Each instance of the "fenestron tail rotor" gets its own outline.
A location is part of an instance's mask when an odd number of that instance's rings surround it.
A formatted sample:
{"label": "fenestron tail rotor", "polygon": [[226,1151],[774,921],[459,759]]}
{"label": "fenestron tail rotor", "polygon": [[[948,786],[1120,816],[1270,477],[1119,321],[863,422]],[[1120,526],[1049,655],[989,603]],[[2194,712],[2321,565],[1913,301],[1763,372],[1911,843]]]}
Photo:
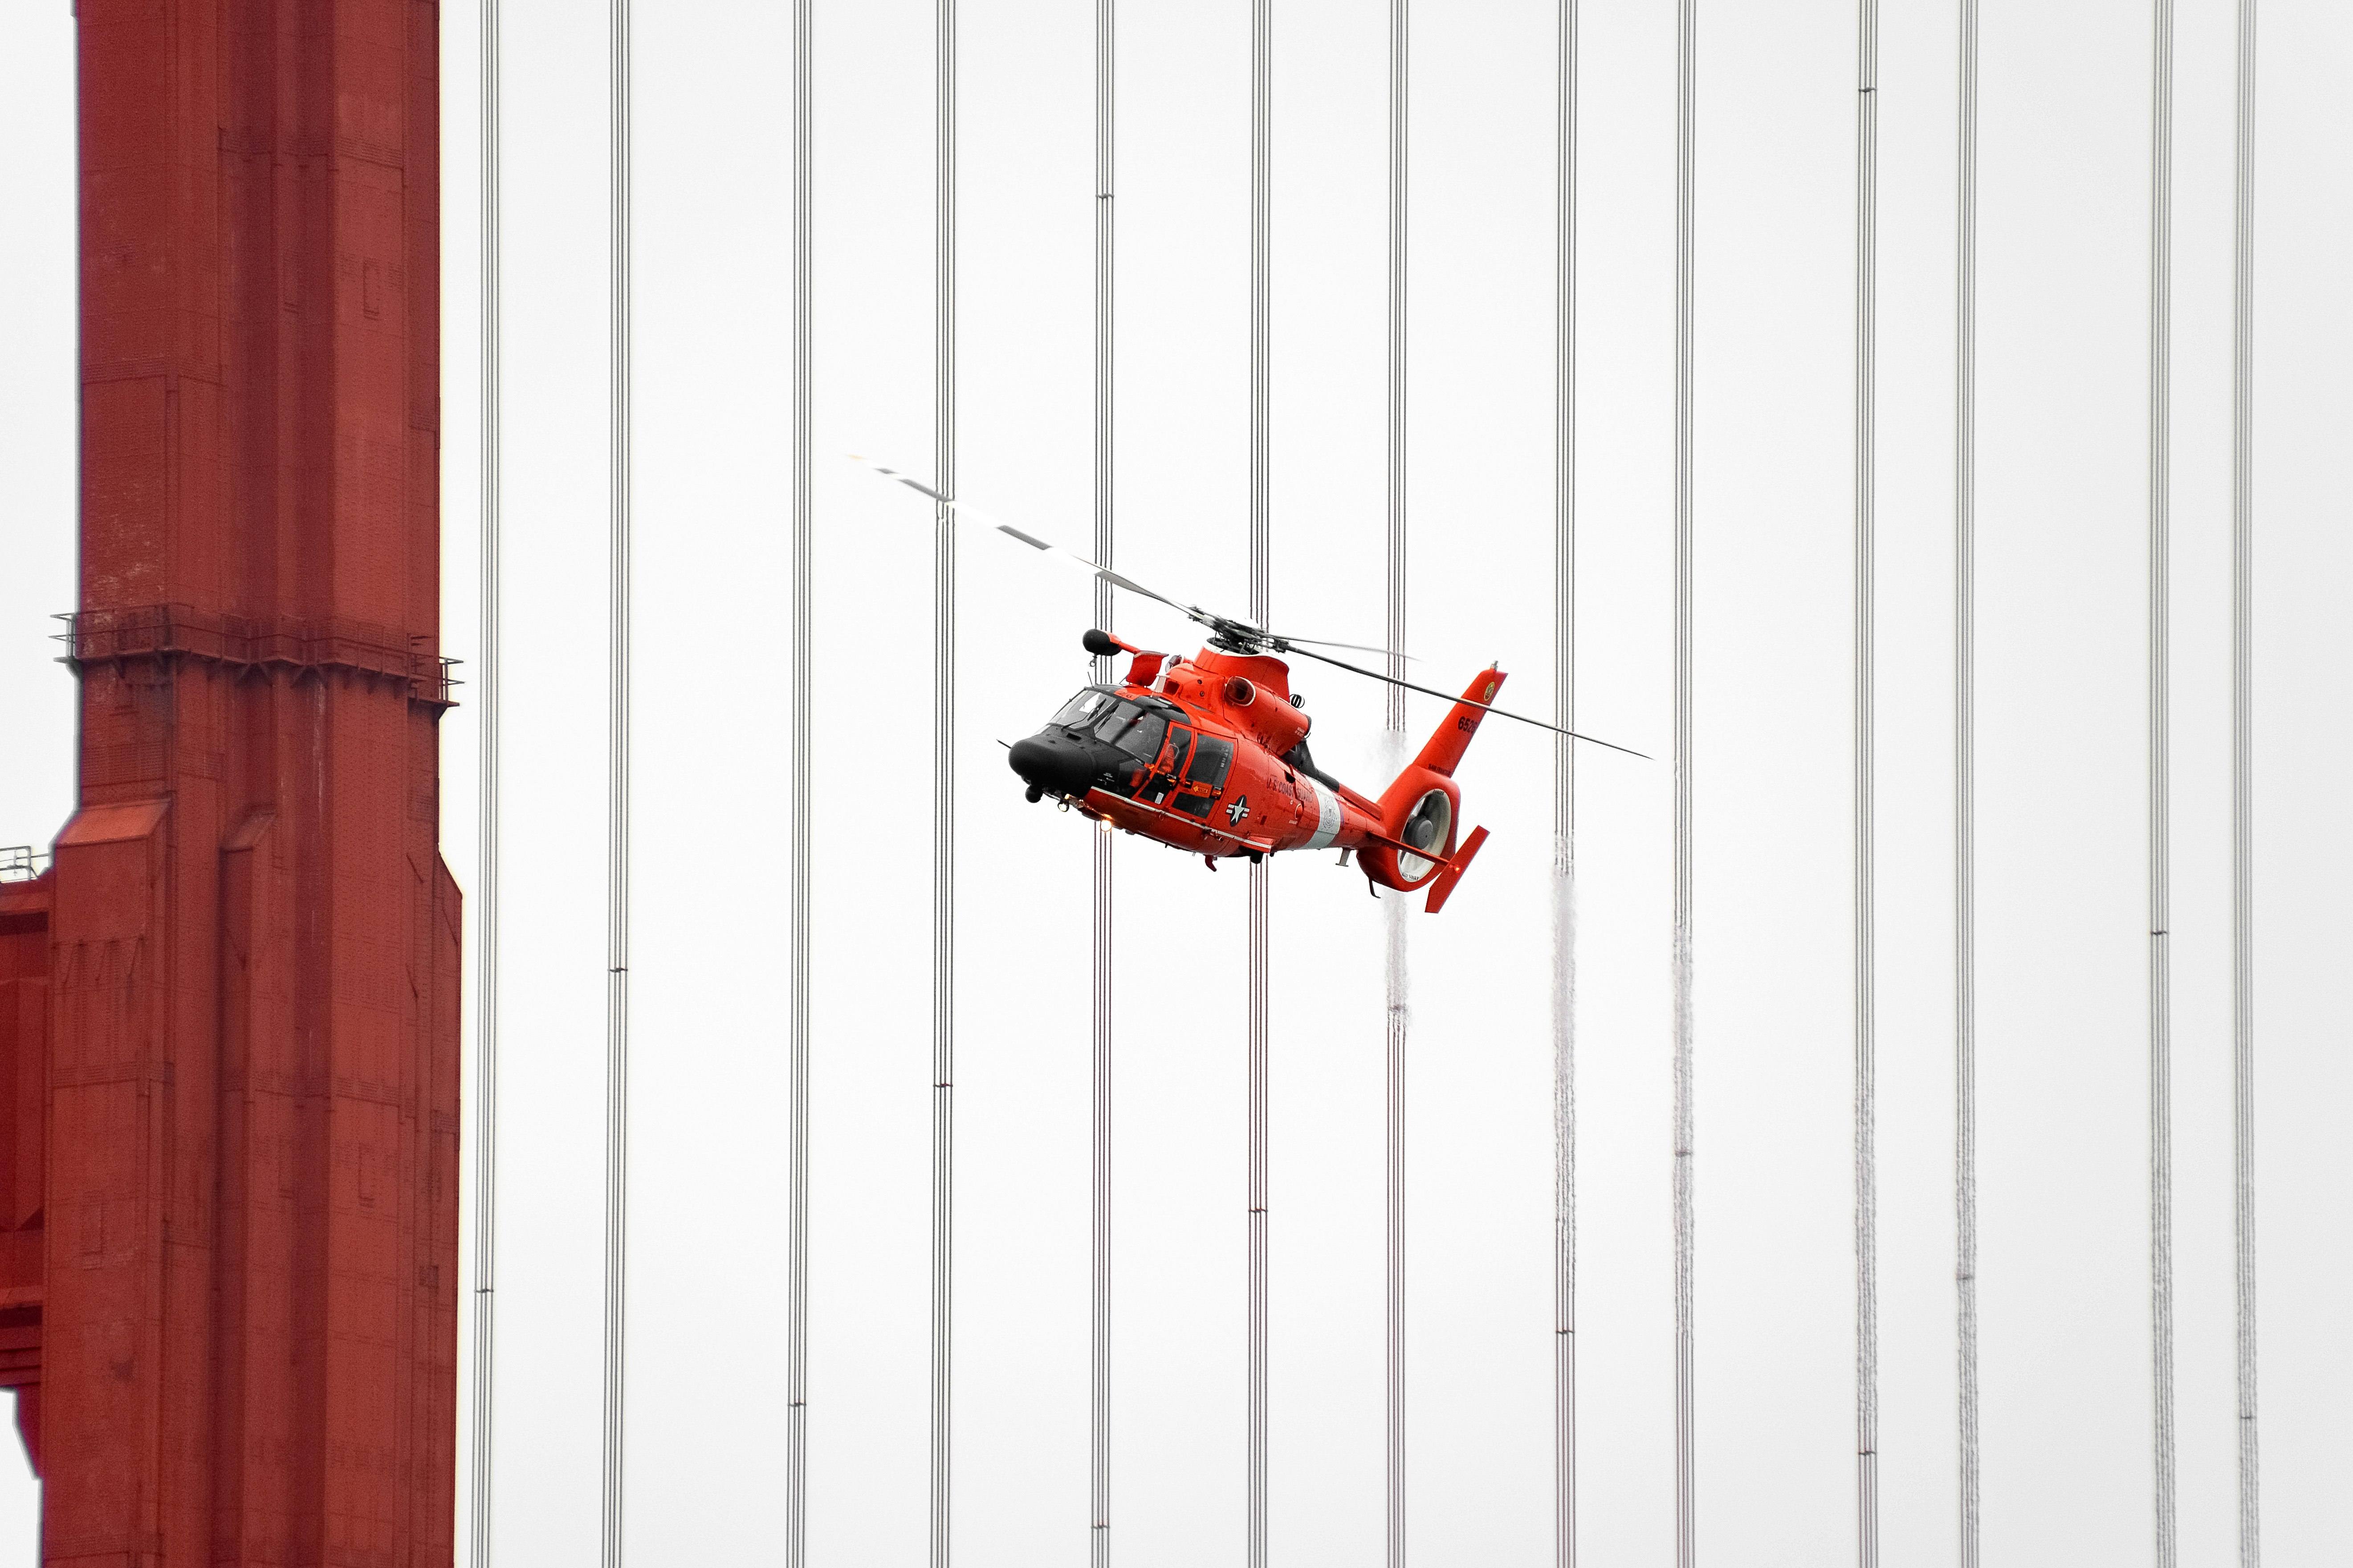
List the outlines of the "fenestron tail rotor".
{"label": "fenestron tail rotor", "polygon": [[[1226,616],[1163,595],[1124,575],[946,496],[913,476],[852,453],[853,461],[941,506],[958,522],[1000,533],[1063,565],[1083,571],[1095,579],[1171,608],[1208,631],[1210,645],[1234,652],[1252,654],[1295,654],[1374,679],[1452,702],[1471,700],[1312,651],[1316,647],[1334,647],[1389,658],[1388,649],[1332,640],[1302,637],[1271,632],[1243,618]],[[1522,714],[1472,701],[1485,711],[1648,761],[1648,754]]]}

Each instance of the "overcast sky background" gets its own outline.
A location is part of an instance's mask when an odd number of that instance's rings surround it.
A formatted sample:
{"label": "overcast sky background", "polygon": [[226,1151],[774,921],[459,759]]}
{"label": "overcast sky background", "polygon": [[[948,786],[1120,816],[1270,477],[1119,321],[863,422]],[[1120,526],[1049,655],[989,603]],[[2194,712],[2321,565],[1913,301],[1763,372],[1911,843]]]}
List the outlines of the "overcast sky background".
{"label": "overcast sky background", "polygon": [[[2146,398],[2150,7],[1986,5],[1982,36],[1979,300],[1979,1166],[1985,1552],[1989,1562],[2137,1563],[2150,1552],[2146,986]],[[1851,1551],[1852,1521],[1852,465],[1854,10],[1845,0],[1701,7],[1696,437],[1696,978],[1699,1542],[1713,1561],[1820,1563]],[[637,814],[629,1535],[640,1561],[767,1561],[780,1549],[787,908],[788,6],[639,6],[636,26]],[[917,1561],[924,1538],[930,1065],[929,513],[835,457],[850,448],[923,472],[931,459],[932,10],[923,0],[818,6],[818,724],[811,1560],[828,1565]],[[513,1568],[587,1561],[596,1530],[605,882],[606,35],[602,8],[506,0],[505,511],[508,700],[497,1477],[499,1559]],[[2263,1542],[2278,1563],[2344,1562],[2353,1231],[2353,10],[2324,0],[2263,8],[2256,380],[2257,1045]],[[1023,803],[998,741],[1031,731],[1084,677],[1085,584],[976,542],[963,553],[959,723],[956,1541],[960,1562],[1078,1563],[1087,1552],[1087,831]],[[1882,21],[1879,757],[1882,1510],[1889,1562],[1953,1562],[1952,389],[1956,12],[1889,5]],[[1412,921],[1410,1525],[1417,1561],[1467,1565],[1549,1559],[1551,1185],[1546,877],[1550,751],[1537,731],[1491,726],[1465,765],[1466,811],[1494,832],[1443,918]],[[1417,7],[1412,32],[1411,646],[1440,684],[1493,658],[1515,675],[1506,697],[1549,708],[1554,8],[1530,0]],[[1121,1562],[1239,1561],[1243,1534],[1244,889],[1241,871],[1122,841],[1118,857],[1114,1539]],[[2227,808],[2232,7],[2179,0],[2174,363],[2175,1252],[2181,1556],[2224,1561],[2234,1549]],[[1248,3],[1124,5],[1120,35],[1118,562],[1145,582],[1213,605],[1246,605]],[[1272,875],[1272,1531],[1277,1559],[1359,1564],[1382,1535],[1380,911],[1325,856],[1285,858]],[[1580,762],[1579,1305],[1582,1542],[1592,1562],[1671,1560],[1669,769],[1588,751]],[[1383,445],[1386,8],[1284,0],[1274,10],[1273,612],[1281,625],[1334,638],[1378,640]],[[995,512],[1082,548],[1091,537],[1092,7],[1076,0],[962,5],[961,491]],[[1663,755],[1669,741],[1674,11],[1664,0],[1585,0],[1579,419],[1580,713],[1599,734]],[[72,705],[47,617],[73,605],[74,402],[71,24],[63,0],[0,5],[0,843],[41,842],[72,806]],[[445,650],[475,665],[478,387],[475,20],[445,14]],[[1384,783],[1377,688],[1302,670],[1320,761],[1361,788]],[[474,884],[475,708],[444,723],[445,855]],[[31,1563],[37,1495],[12,1442],[0,1458],[0,1561]],[[1189,651],[1188,630],[1125,602],[1120,629]]]}

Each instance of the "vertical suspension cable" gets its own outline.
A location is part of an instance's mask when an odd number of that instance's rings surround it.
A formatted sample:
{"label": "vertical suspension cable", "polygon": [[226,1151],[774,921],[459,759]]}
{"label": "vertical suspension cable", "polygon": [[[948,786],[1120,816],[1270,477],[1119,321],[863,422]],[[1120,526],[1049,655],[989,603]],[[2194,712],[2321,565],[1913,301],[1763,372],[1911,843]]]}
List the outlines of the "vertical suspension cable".
{"label": "vertical suspension cable", "polygon": [[628,1054],[631,524],[630,145],[629,0],[610,0],[610,574],[608,857],[607,1080],[605,1221],[605,1315],[601,1545],[604,1568],[617,1568],[623,1559],[627,1268],[627,1161]]}
{"label": "vertical suspension cable", "polygon": [[[934,679],[934,1055],[932,1172],[930,1568],[946,1568],[951,1557],[953,1282],[953,1089],[955,822],[955,555],[952,510],[944,500],[935,510]],[[935,135],[935,488],[952,501],[955,491],[956,86],[957,40],[955,0],[937,0]]]}
{"label": "vertical suspension cable", "polygon": [[1695,1482],[1694,1299],[1693,912],[1692,815],[1694,315],[1696,0],[1678,0],[1678,34],[1673,506],[1673,838],[1672,961],[1673,1056],[1673,1175],[1675,1387],[1675,1531],[1677,1568],[1693,1568],[1695,1562]]}
{"label": "vertical suspension cable", "polygon": [[[1407,899],[1396,892],[1382,900],[1386,931],[1385,1081],[1386,1142],[1385,1349],[1385,1538],[1387,1568],[1403,1568],[1406,1562],[1407,1443],[1406,1151],[1409,1004],[1407,983]],[[1408,240],[1409,0],[1389,0],[1388,226],[1386,545],[1386,667],[1393,680],[1405,679],[1407,527]],[[1398,685],[1385,687],[1385,720],[1394,766],[1404,761],[1404,689]]]}
{"label": "vertical suspension cable", "polygon": [[2253,969],[2253,410],[2254,121],[2257,58],[2255,0],[2238,0],[2236,41],[2232,381],[2232,1077],[2239,1543],[2241,1568],[2256,1568],[2260,1555],[2255,1247]]}
{"label": "vertical suspension cable", "polygon": [[812,703],[812,238],[813,191],[812,0],[793,0],[793,170],[791,517],[792,673],[790,737],[792,772],[790,956],[791,975],[787,1174],[788,1291],[786,1334],[786,1568],[805,1568],[807,1557],[807,1428],[808,1314],[808,1213],[811,1041]]}
{"label": "vertical suspension cable", "polygon": [[[1267,1568],[1269,1467],[1268,961],[1270,865],[1262,859],[1250,868],[1248,932],[1248,1275],[1246,1568]],[[1270,624],[1271,571],[1270,458],[1271,425],[1271,70],[1272,0],[1251,0],[1250,125],[1249,570],[1250,615],[1261,626]]]}
{"label": "vertical suspension cable", "polygon": [[2148,820],[2148,992],[2149,1171],[2152,1366],[2153,1533],[2155,1568],[2176,1568],[2173,1296],[2171,1242],[2169,921],[2169,532],[2171,177],[2173,58],[2173,0],[2153,0],[2148,427],[2148,620],[2147,628]]}
{"label": "vertical suspension cable", "polygon": [[500,463],[500,0],[481,0],[480,16],[480,420],[479,640],[476,700],[479,714],[478,870],[475,906],[477,955],[473,1368],[470,1449],[469,1556],[472,1568],[489,1568],[491,1551],[496,1239],[496,1128],[499,952],[499,813],[501,567]]}
{"label": "vertical suspension cable", "polygon": [[[1092,1019],[1092,1144],[1090,1568],[1108,1568],[1110,1554],[1112,1314],[1112,1165],[1113,846],[1114,834],[1093,834],[1091,963]],[[1095,0],[1094,390],[1094,559],[1107,569],[1113,564],[1113,446],[1115,52],[1116,0]],[[1113,630],[1113,588],[1098,575],[1093,588],[1095,625]],[[1106,685],[1113,677],[1110,657],[1094,659],[1093,679]]]}
{"label": "vertical suspension cable", "polygon": [[1956,1299],[1957,1351],[1958,1568],[1978,1568],[1979,1519],[1976,1144],[1975,700],[1975,571],[1978,0],[1959,0],[1956,313],[1955,674]]}
{"label": "vertical suspension cable", "polygon": [[[1575,778],[1573,744],[1566,734],[1554,736],[1553,952],[1551,1004],[1555,1160],[1554,1216],[1556,1568],[1574,1568],[1576,1557],[1576,1131],[1575,1059],[1576,992]],[[1555,724],[1565,731],[1576,727],[1576,295],[1577,79],[1577,0],[1562,0],[1559,13],[1556,147],[1555,578]]]}
{"label": "vertical suspension cable", "polygon": [[1854,1226],[1856,1308],[1857,1558],[1860,1568],[1877,1568],[1879,1540],[1877,1471],[1878,1382],[1875,1110],[1875,406],[1878,0],[1858,0],[1858,40],[1854,438],[1854,940],[1855,943]]}

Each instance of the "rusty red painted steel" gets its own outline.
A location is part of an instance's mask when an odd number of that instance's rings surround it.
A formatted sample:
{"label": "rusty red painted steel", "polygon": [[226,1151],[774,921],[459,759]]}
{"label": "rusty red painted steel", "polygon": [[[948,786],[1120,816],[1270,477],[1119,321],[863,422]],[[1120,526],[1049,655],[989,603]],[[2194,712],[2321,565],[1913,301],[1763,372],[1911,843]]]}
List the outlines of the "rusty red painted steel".
{"label": "rusty red painted steel", "polygon": [[37,1472],[40,1467],[39,1415],[45,1226],[46,1109],[47,1092],[48,914],[53,879],[46,875],[37,879],[0,883],[0,1125],[8,1135],[0,1151],[0,1386],[16,1388],[19,1429]]}
{"label": "rusty red painted steel", "polygon": [[[438,851],[438,723],[449,695],[438,644],[438,13],[422,0],[82,0],[79,7],[82,458],[80,601],[67,653],[80,689],[79,805],[42,880],[0,889],[0,1073],[12,1139],[0,1191],[0,1364],[44,1480],[45,1562],[448,1564],[452,1555],[456,1386],[459,899]],[[28,1137],[47,1145],[41,1204],[26,1207]],[[28,1052],[46,1054],[38,1115],[26,1089]]]}

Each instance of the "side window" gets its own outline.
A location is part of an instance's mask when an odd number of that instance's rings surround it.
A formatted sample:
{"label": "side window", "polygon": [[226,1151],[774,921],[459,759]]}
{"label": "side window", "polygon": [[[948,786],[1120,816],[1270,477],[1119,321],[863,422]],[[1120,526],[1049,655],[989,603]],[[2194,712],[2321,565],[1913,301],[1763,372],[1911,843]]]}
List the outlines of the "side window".
{"label": "side window", "polygon": [[1230,742],[1205,734],[1200,736],[1195,747],[1191,763],[1185,775],[1187,784],[1205,785],[1214,792],[1222,789],[1234,755],[1234,747]]}
{"label": "side window", "polygon": [[1166,721],[1160,714],[1145,713],[1135,719],[1132,726],[1106,736],[1099,727],[1098,737],[1110,740],[1129,755],[1148,765],[1157,759]]}
{"label": "side window", "polygon": [[[1185,765],[1188,749],[1192,744],[1194,731],[1181,724],[1169,724],[1166,728],[1169,747],[1166,754],[1155,752],[1150,758],[1151,766],[1137,792],[1137,797],[1152,805],[1162,805],[1177,788],[1177,779]],[[1155,716],[1150,721],[1156,724],[1162,721]]]}

